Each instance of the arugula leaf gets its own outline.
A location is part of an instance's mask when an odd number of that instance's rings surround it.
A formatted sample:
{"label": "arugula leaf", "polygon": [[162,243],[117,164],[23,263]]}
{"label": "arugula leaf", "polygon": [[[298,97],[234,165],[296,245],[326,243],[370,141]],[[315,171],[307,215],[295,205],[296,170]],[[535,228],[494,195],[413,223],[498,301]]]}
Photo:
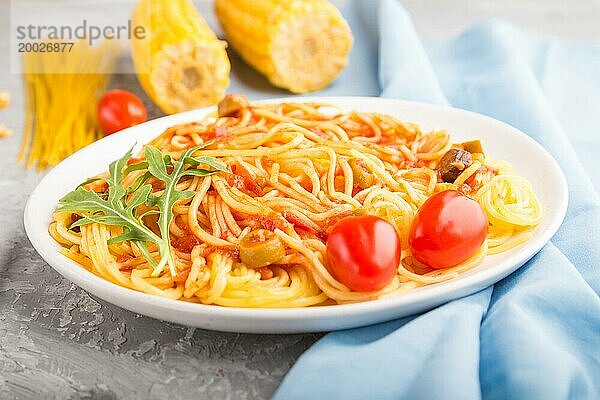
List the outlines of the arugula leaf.
{"label": "arugula leaf", "polygon": [[[208,144],[185,150],[177,160],[173,160],[169,155],[164,155],[154,146],[145,146],[146,161],[127,166],[127,162],[131,157],[132,149],[123,156],[109,165],[109,177],[92,179],[103,179],[108,185],[108,196],[103,197],[92,191],[85,190],[81,185],[59,200],[58,211],[70,211],[82,213],[82,218],[71,224],[70,228],[95,223],[120,226],[124,228],[122,235],[109,239],[108,244],[119,243],[128,240],[135,244],[154,269],[152,276],[159,276],[167,264],[173,277],[176,273],[174,257],[170,241],[169,227],[173,219],[173,205],[178,201],[188,199],[195,195],[195,191],[180,191],[175,187],[183,176],[207,176],[220,171],[229,172],[225,165],[210,157],[193,157],[193,153]],[[160,236],[156,234],[144,224],[142,217],[159,213]],[[145,183],[152,176],[165,183],[165,190],[158,196],[151,194],[152,186]],[[123,184],[125,176],[131,172],[145,169],[148,171],[138,177],[130,187],[126,188]],[[149,242],[156,243],[161,259],[157,262],[152,258],[147,246]],[[150,207],[156,206],[159,210],[149,210],[138,216],[137,210],[143,203]],[[212,170],[198,168],[202,165],[212,168]]]}
{"label": "arugula leaf", "polygon": [[138,177],[131,186],[127,188],[128,193],[130,193],[134,192],[140,188],[144,182],[146,182],[151,175],[147,170],[146,172]]}
{"label": "arugula leaf", "polygon": [[80,186],[59,200],[59,211],[90,212],[72,224],[69,229],[93,223],[99,223],[124,227],[124,233],[118,237],[110,240],[109,244],[116,243],[126,240],[131,240],[137,242],[146,242],[151,241],[157,243],[162,239],[144,225],[135,215],[138,207],[146,201],[152,187],[147,185],[139,190],[127,204],[125,200],[128,191],[123,187],[123,168],[131,155],[131,150],[121,158],[111,163],[109,167],[109,177],[102,179],[108,183],[108,198],[104,199],[95,192],[86,190]]}
{"label": "arugula leaf", "polygon": [[132,149],[130,149],[124,156],[117,160],[112,162],[109,166],[109,177],[105,179],[105,180],[108,185],[108,202],[114,206],[125,201],[123,199],[127,194],[127,190],[123,186],[123,169],[126,165],[127,161],[131,157]]}
{"label": "arugula leaf", "polygon": [[[201,176],[205,176],[213,174],[219,171],[227,171],[226,166],[211,158],[204,157],[203,160],[193,158],[192,154],[204,146],[198,146],[187,150],[183,152],[178,160],[166,159],[159,150],[151,146],[145,147],[145,155],[148,162],[148,170],[152,175],[165,183],[165,188],[160,196],[149,196],[148,203],[154,205],[158,206],[161,211],[158,222],[158,224],[162,238],[170,243],[170,234],[169,227],[173,219],[173,206],[177,201],[189,199],[195,195],[195,191],[177,191],[176,186],[181,177],[188,175]],[[171,247],[169,246],[167,255],[162,257],[158,265],[153,272],[151,276],[157,276],[161,273],[164,266],[168,264],[172,275],[175,275],[175,265]],[[187,165],[198,167],[201,163],[215,168],[215,172],[203,169],[186,169]],[[171,161],[172,172],[168,172],[167,166],[167,161]]]}
{"label": "arugula leaf", "polygon": [[134,164],[128,165],[123,172],[123,176],[124,174],[125,176],[134,171],[143,170],[143,169],[147,169],[148,165],[147,161],[142,161]]}

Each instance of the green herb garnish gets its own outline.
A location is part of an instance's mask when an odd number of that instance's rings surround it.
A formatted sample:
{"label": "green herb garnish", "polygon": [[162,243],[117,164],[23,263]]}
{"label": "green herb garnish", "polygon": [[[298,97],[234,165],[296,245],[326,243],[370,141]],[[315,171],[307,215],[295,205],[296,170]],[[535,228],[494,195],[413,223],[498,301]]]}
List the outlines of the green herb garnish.
{"label": "green herb garnish", "polygon": [[[145,146],[146,160],[130,166],[126,165],[132,154],[131,149],[123,157],[109,164],[109,178],[100,178],[108,184],[108,196],[102,196],[92,191],[85,190],[82,184],[59,200],[59,211],[83,212],[83,217],[72,224],[69,229],[95,222],[110,225],[123,226],[124,233],[109,240],[109,244],[119,243],[128,240],[136,244],[147,260],[154,268],[152,276],[159,276],[167,264],[172,275],[176,275],[174,257],[170,241],[169,227],[173,218],[173,206],[175,202],[191,198],[195,195],[195,191],[179,191],[175,187],[183,176],[207,176],[221,171],[228,172],[225,165],[210,157],[192,157],[193,153],[206,145],[191,148],[183,152],[178,160],[173,160],[170,156],[166,156],[153,146]],[[151,214],[159,214],[159,223],[160,236],[144,225],[142,218]],[[152,175],[164,183],[166,189],[158,196],[151,194],[152,186],[145,183]],[[124,177],[131,172],[147,169],[129,188],[123,186]],[[156,243],[161,257],[158,263],[151,257],[147,246],[149,242]],[[137,209],[143,204],[158,207],[138,216]],[[212,171],[200,166],[213,167]]]}

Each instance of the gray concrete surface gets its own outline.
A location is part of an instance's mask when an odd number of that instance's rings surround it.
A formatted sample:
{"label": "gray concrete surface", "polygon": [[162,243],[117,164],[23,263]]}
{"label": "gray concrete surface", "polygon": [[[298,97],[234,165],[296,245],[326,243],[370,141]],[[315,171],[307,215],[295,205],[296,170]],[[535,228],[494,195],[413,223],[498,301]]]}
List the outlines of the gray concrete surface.
{"label": "gray concrete surface", "polygon": [[[20,76],[9,74],[8,0],[0,0],[0,90],[9,90],[13,96],[11,109],[0,111],[0,120],[16,131],[12,137],[0,141],[0,399],[84,398],[89,399],[185,398],[236,399],[269,398],[298,356],[318,339],[320,335],[253,335],[210,332],[163,322],[135,314],[94,298],[60,276],[39,257],[27,240],[22,224],[23,209],[28,195],[43,175],[15,164],[23,118]],[[554,0],[499,1],[485,0],[476,1],[408,0],[404,3],[414,16],[417,30],[426,37],[450,35],[476,19],[499,15],[529,28],[563,37],[599,41],[600,2],[593,0],[570,2]],[[113,82],[114,86],[125,87],[141,94],[133,76],[119,76]],[[210,4],[201,2],[204,13],[210,13]],[[154,107],[150,114],[159,115]]]}

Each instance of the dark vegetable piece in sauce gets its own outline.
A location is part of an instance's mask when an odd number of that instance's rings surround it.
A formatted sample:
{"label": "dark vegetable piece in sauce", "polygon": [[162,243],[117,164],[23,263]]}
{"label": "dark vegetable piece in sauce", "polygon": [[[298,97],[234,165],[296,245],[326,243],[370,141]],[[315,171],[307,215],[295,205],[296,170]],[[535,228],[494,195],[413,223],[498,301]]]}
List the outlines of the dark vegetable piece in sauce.
{"label": "dark vegetable piece in sauce", "polygon": [[[75,223],[77,221],[82,218],[84,218],[80,215],[75,213],[72,213],[71,216],[71,224]],[[80,233],[80,228],[81,227],[77,226],[71,229],[73,232]]]}
{"label": "dark vegetable piece in sauce", "polygon": [[437,169],[443,181],[449,183],[454,182],[464,169],[468,168],[473,163],[472,157],[470,152],[452,147],[441,159]]}
{"label": "dark vegetable piece in sauce", "polygon": [[245,96],[238,94],[227,94],[218,104],[218,117],[233,117],[238,116],[241,111],[249,106],[249,102]]}

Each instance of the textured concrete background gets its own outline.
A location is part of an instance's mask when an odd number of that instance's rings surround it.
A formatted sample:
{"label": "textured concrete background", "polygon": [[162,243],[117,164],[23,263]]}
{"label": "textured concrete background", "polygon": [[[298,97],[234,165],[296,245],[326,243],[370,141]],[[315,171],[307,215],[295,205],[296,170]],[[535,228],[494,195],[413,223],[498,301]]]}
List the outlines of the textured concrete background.
{"label": "textured concrete background", "polygon": [[[15,165],[23,115],[20,76],[9,74],[8,0],[0,0],[0,90],[9,90],[13,96],[11,108],[0,112],[0,120],[16,131],[14,136],[0,142],[0,399],[85,398],[93,399],[180,398],[242,399],[268,398],[299,355],[318,339],[320,335],[253,335],[210,332],[163,322],[135,314],[94,298],[61,277],[40,258],[28,242],[21,222],[26,198],[43,175]],[[581,40],[600,41],[600,1],[514,0],[501,2],[490,0],[407,0],[403,3],[413,13],[417,30],[425,37],[438,37],[456,33],[470,23],[485,17],[500,16],[541,32]],[[112,86],[125,87],[141,94],[133,76],[118,76]],[[199,4],[205,15],[211,15],[211,4],[205,1]],[[152,116],[158,115],[158,110],[151,109]]]}

